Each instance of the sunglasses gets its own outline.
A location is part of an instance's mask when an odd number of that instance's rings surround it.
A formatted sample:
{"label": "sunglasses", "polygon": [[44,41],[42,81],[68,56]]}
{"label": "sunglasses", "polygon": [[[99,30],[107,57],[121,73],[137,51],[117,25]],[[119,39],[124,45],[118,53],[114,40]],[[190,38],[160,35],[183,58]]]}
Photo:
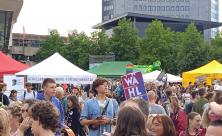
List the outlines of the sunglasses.
{"label": "sunglasses", "polygon": [[23,113],[26,112],[28,112],[28,109],[21,109],[22,114]]}

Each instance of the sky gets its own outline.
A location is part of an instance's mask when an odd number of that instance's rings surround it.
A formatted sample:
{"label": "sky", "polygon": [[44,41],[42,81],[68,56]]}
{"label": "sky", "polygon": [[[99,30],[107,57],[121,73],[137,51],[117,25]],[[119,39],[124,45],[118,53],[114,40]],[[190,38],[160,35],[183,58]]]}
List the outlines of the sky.
{"label": "sky", "polygon": [[61,35],[67,35],[69,30],[72,30],[77,29],[79,33],[80,32],[83,31],[89,34],[94,31],[91,27],[101,22],[102,18],[101,12],[102,4],[102,0],[24,0],[23,6],[16,23],[14,24],[13,28],[13,32],[17,32],[22,33],[23,31],[23,25],[25,29],[25,33],[36,34],[48,34],[48,30],[53,29],[57,29]]}
{"label": "sky", "polygon": [[[24,0],[23,7],[16,22],[13,27],[13,33],[23,33],[23,25],[25,29],[25,33],[34,34],[41,34],[45,35],[48,34],[49,30],[53,29],[57,29],[61,35],[65,36],[68,35],[68,31],[76,29],[80,32],[83,31],[88,35],[94,31],[91,27],[101,22],[102,18],[101,12],[102,4],[102,0]],[[220,22],[222,22],[222,0],[218,0],[220,1]]]}

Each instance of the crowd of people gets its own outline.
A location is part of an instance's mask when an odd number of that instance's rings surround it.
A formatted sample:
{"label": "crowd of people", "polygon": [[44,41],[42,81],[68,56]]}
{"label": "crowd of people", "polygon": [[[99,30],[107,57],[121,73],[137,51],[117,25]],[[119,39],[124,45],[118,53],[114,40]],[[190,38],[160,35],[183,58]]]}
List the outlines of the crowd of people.
{"label": "crowd of people", "polygon": [[9,96],[4,94],[7,88],[6,83],[0,83],[0,136],[58,136],[62,135],[67,136],[150,136],[221,136],[222,134],[222,86],[218,85],[206,85],[206,83],[191,83],[185,88],[178,83],[170,84],[166,86],[153,82],[149,82],[145,84],[147,90],[148,102],[139,97],[130,98],[127,101],[124,96],[124,91],[120,80],[114,86],[107,80],[103,78],[97,78],[89,88],[84,90],[79,86],[73,86],[69,91],[61,85],[56,84],[54,80],[50,78],[46,78],[42,84],[42,90],[36,91],[32,90],[32,84],[28,83],[25,84],[26,89],[21,96],[17,96],[17,90],[12,90]]}

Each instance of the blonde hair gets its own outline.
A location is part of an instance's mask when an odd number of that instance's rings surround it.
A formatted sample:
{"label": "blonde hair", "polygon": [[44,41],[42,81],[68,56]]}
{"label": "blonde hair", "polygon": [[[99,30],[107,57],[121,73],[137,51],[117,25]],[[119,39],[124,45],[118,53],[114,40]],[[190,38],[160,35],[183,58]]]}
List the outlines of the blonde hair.
{"label": "blonde hair", "polygon": [[0,125],[2,128],[2,130],[0,132],[0,136],[10,136],[10,125],[8,113],[2,108],[0,108]]}
{"label": "blonde hair", "polygon": [[204,111],[202,116],[201,123],[201,124],[203,128],[207,128],[209,126],[210,122],[210,120],[208,116],[209,108],[208,106]]}
{"label": "blonde hair", "polygon": [[65,93],[62,87],[56,87],[55,89],[56,93],[63,94]]}

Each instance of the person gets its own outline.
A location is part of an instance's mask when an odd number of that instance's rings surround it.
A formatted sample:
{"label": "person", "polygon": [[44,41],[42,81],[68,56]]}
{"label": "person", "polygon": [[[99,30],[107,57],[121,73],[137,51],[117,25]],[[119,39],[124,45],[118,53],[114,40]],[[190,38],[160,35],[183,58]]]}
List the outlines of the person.
{"label": "person", "polygon": [[222,132],[222,121],[220,120],[216,120],[218,121],[214,121],[210,123],[208,129],[207,127],[206,135],[204,136],[221,136]]}
{"label": "person", "polygon": [[23,94],[22,94],[20,99],[22,100],[29,99],[35,99],[36,97],[36,93],[33,89],[32,91],[32,84],[27,82],[25,85],[26,88],[25,89]]}
{"label": "person", "polygon": [[170,110],[171,108],[170,116],[176,129],[177,135],[179,135],[181,131],[185,131],[186,129],[186,115],[185,113],[179,105],[179,101],[177,97],[175,96],[171,96],[170,99]]}
{"label": "person", "polygon": [[156,134],[156,136],[176,136],[176,131],[173,123],[169,116],[165,115],[158,115],[154,117],[153,118],[152,120],[151,131],[155,133],[153,134]]}
{"label": "person", "polygon": [[22,121],[22,116],[21,111],[22,103],[18,101],[17,102],[10,104],[8,108],[7,107],[8,116],[9,114],[10,124],[11,129],[10,131],[11,135],[14,136],[18,135],[19,131],[18,133],[20,124]]}
{"label": "person", "polygon": [[117,102],[120,103],[125,100],[123,86],[121,81],[122,80],[118,81],[116,89],[114,90]]}
{"label": "person", "polygon": [[51,102],[47,101],[40,101],[33,105],[33,106],[31,110],[32,125],[31,127],[32,133],[36,136],[54,136],[57,128],[58,128],[60,124],[59,121],[59,113],[57,109],[53,106]]}
{"label": "person", "polygon": [[205,98],[208,100],[208,103],[207,103],[202,107],[205,109],[209,106],[209,102],[210,103],[214,101],[214,93],[212,92],[208,92],[208,93]]}
{"label": "person", "polygon": [[77,87],[73,87],[72,94],[73,95],[77,96],[80,104],[81,109],[82,109],[84,105],[84,101],[82,97],[82,91]]}
{"label": "person", "polygon": [[202,88],[198,90],[198,91],[200,98],[198,101],[193,104],[193,112],[197,112],[198,113],[202,116],[204,109],[204,105],[209,102],[208,101],[205,97],[206,96],[206,92],[205,88]]}
{"label": "person", "polygon": [[11,136],[10,131],[10,121],[7,111],[2,108],[0,108],[0,136]]}
{"label": "person", "polygon": [[72,130],[76,136],[85,136],[85,134],[83,130],[79,120],[80,118],[81,109],[80,106],[79,101],[77,97],[78,96],[68,96],[67,99],[68,103],[68,107],[69,109],[66,116],[67,120],[67,126],[72,129]]}
{"label": "person", "polygon": [[31,117],[31,108],[37,101],[34,99],[28,99],[23,101],[23,105],[21,109],[22,115],[23,120],[19,128],[19,131],[20,135],[27,136],[34,136],[34,135],[31,131],[31,122],[32,124]]}
{"label": "person", "polygon": [[148,118],[150,112],[149,109],[150,109],[149,106],[149,102],[148,102],[143,99],[139,97],[134,97],[130,99],[127,99],[129,100],[123,102],[120,104],[120,108],[127,106],[129,106],[137,108],[141,110],[145,117],[146,118]]}
{"label": "person", "polygon": [[187,121],[187,128],[186,130],[181,132],[179,135],[180,136],[205,136],[206,130],[207,129],[202,129],[201,126],[201,118],[200,114],[195,112],[192,112],[188,114]]}
{"label": "person", "polygon": [[184,103],[184,107],[187,107],[185,106],[189,104],[191,99],[189,98],[191,98],[190,89],[187,88],[185,93],[182,95],[182,99]]}
{"label": "person", "polygon": [[[37,99],[40,100],[50,101],[57,109],[59,111],[60,121],[60,128],[61,130],[64,126],[64,113],[63,108],[61,102],[55,97],[56,91],[55,93],[56,83],[52,78],[48,78],[44,79],[44,80],[42,84],[43,91],[36,95],[38,96]],[[60,135],[59,132],[60,131],[57,131],[57,135]]]}
{"label": "person", "polygon": [[187,116],[191,111],[192,113],[193,108],[193,104],[197,102],[199,99],[199,95],[198,91],[192,91],[191,94],[192,99],[191,99],[190,103],[186,105],[185,110]]}
{"label": "person", "polygon": [[213,101],[215,102],[211,102],[208,106],[204,111],[202,118],[202,124],[204,128],[207,128],[209,124],[211,121],[220,120],[222,116],[221,111],[222,113],[222,109],[220,105],[222,104],[222,91],[217,88],[219,90],[215,90],[214,100]]}
{"label": "person", "polygon": [[150,110],[150,114],[162,114],[166,115],[165,109],[160,105],[159,105],[155,103],[157,99],[157,96],[154,91],[150,91],[146,94],[148,94],[149,102]]}
{"label": "person", "polygon": [[14,90],[11,90],[9,97],[10,103],[17,101],[17,91],[13,89]]}
{"label": "person", "polygon": [[1,102],[0,106],[4,105],[2,106],[8,106],[10,102],[9,99],[4,93],[6,90],[7,85],[4,83],[0,83],[0,102]]}
{"label": "person", "polygon": [[92,99],[94,96],[93,90],[90,89],[87,93],[87,100],[90,99]]}
{"label": "person", "polygon": [[80,120],[81,125],[88,125],[89,127],[89,136],[99,136],[103,134],[103,132],[107,132],[110,133],[111,131],[111,126],[113,123],[113,119],[117,113],[118,109],[118,104],[116,100],[110,99],[106,97],[106,94],[108,90],[108,82],[106,79],[102,78],[97,78],[93,83],[92,88],[96,96],[96,97],[93,98],[86,101],[83,108],[81,115]]}
{"label": "person", "polygon": [[113,136],[133,136],[131,135],[140,136],[148,136],[148,134],[146,130],[146,120],[143,114],[139,109],[134,107],[127,106],[122,108],[121,108],[118,114],[117,122],[115,131],[114,132]]}
{"label": "person", "polygon": [[67,95],[66,97],[65,92],[63,88],[59,86],[60,87],[56,87],[55,91],[56,89],[56,96],[60,101],[61,102],[63,107],[64,113],[65,114],[66,114],[68,109],[67,105],[68,107],[67,102]]}

